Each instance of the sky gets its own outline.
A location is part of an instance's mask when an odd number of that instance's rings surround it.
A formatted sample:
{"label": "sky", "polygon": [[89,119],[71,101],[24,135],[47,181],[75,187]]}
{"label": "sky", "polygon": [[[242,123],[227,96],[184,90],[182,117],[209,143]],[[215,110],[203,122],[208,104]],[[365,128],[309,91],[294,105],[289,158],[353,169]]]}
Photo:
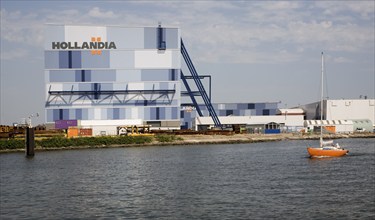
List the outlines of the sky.
{"label": "sky", "polygon": [[374,65],[375,1],[212,1],[54,1],[33,1],[1,0],[1,39],[0,112],[0,124],[10,125],[39,112],[39,117],[32,118],[34,125],[44,123],[45,88],[44,79],[44,32],[45,24],[52,23],[60,24],[140,26],[157,26],[160,21],[163,26],[179,27],[184,43],[199,74],[212,76],[212,103],[280,102],[279,108],[294,107],[320,100],[321,51],[325,53],[325,97],[332,99],[357,99],[361,97],[374,98],[375,90]]}

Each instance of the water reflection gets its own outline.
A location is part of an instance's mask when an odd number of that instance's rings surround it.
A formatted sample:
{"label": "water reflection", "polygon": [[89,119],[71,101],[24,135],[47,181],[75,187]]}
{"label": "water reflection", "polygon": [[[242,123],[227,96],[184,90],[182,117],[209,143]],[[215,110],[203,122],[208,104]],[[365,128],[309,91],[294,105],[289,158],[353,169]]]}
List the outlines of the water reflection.
{"label": "water reflection", "polygon": [[[372,139],[346,139],[343,143],[359,146],[351,150],[351,154],[341,158],[329,158],[311,159],[307,157],[305,141],[287,141],[266,143],[230,145],[148,147],[62,151],[56,152],[38,152],[33,159],[27,159],[21,154],[8,154],[0,155],[0,206],[0,214],[4,219],[33,218],[116,218],[213,219],[243,219],[292,218],[301,219],[307,217],[329,219],[338,217],[350,219],[375,217],[374,184],[374,152]],[[341,210],[339,214],[333,210]]]}

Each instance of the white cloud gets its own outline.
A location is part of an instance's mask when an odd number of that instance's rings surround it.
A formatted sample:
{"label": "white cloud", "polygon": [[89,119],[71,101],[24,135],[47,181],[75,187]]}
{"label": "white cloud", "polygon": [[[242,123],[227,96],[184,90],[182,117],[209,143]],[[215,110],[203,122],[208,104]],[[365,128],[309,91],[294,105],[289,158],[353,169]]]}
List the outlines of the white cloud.
{"label": "white cloud", "polygon": [[344,57],[336,57],[332,60],[336,63],[349,63],[353,61],[349,59]]}
{"label": "white cloud", "polygon": [[99,7],[95,7],[91,9],[88,13],[89,16],[96,18],[115,18],[118,16],[114,14],[113,11],[107,11],[105,12],[100,10]]}
{"label": "white cloud", "polygon": [[211,62],[267,62],[267,57],[269,62],[288,62],[300,59],[296,54],[306,53],[317,48],[341,52],[350,52],[355,53],[374,48],[374,34],[373,25],[364,24],[360,19],[374,18],[374,2],[342,2],[338,4],[334,2],[300,2],[296,1],[274,2],[241,2],[213,1],[173,2],[158,1],[154,2],[144,1],[131,2],[113,2],[114,9],[110,9],[87,5],[80,8],[60,10],[44,9],[39,12],[31,12],[9,11],[1,10],[2,23],[1,28],[1,38],[11,43],[22,43],[42,47],[44,23],[116,25],[133,26],[145,26],[156,25],[159,20],[165,26],[179,26],[184,40],[190,47],[198,61]]}
{"label": "white cloud", "polygon": [[17,49],[7,51],[3,50],[1,50],[1,60],[5,61],[8,60],[13,60],[26,57],[29,56],[29,51],[23,48],[15,48]]}

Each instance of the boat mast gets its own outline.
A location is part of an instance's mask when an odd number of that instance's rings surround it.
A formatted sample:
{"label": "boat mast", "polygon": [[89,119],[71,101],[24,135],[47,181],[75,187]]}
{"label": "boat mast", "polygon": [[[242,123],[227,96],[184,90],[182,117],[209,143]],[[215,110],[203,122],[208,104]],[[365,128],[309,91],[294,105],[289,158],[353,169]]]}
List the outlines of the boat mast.
{"label": "boat mast", "polygon": [[321,127],[320,132],[320,147],[324,146],[323,145],[323,137],[322,139],[323,133],[323,98],[324,94],[323,87],[323,82],[324,76],[323,78],[324,72],[324,60],[323,51],[321,54],[321,95],[320,112]]}

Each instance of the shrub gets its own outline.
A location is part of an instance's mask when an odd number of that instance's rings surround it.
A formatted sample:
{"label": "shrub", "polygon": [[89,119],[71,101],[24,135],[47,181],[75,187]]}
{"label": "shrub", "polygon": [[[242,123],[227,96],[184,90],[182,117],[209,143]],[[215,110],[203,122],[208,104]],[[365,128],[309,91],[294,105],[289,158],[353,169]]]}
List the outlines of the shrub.
{"label": "shrub", "polygon": [[50,138],[39,140],[36,141],[36,145],[38,145],[45,148],[64,147],[72,146],[71,143],[70,139],[62,137],[52,137],[54,138]]}
{"label": "shrub", "polygon": [[160,142],[172,142],[178,140],[182,140],[182,138],[181,137],[177,137],[174,135],[163,134],[155,136],[156,140]]}
{"label": "shrub", "polygon": [[9,149],[20,149],[25,148],[25,140],[19,139],[11,139],[7,140],[0,140],[0,150]]}
{"label": "shrub", "polygon": [[[43,148],[57,148],[73,146],[92,146],[111,145],[134,144],[143,144],[152,142],[153,138],[150,136],[120,136],[112,137],[108,136],[96,137],[86,137],[70,138],[60,137],[56,136],[56,137],[42,139],[40,140],[35,140],[35,146],[39,146]],[[24,140],[13,139],[9,140],[0,140],[0,150],[7,149],[21,149],[25,147],[25,144]]]}

